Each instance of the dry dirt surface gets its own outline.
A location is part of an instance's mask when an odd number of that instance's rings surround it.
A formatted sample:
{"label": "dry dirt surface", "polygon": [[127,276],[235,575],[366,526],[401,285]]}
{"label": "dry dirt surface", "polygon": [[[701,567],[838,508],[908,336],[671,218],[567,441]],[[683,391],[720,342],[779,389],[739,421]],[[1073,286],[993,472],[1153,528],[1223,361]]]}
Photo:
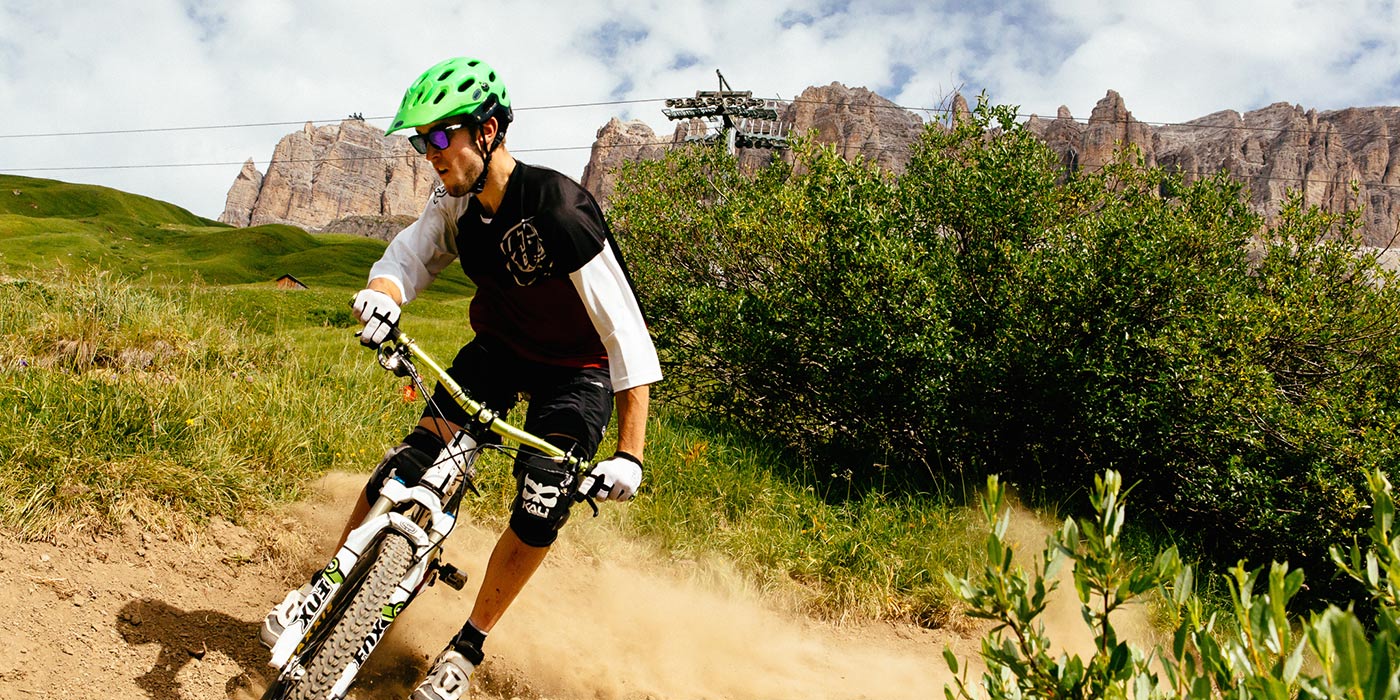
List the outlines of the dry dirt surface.
{"label": "dry dirt surface", "polygon": [[[893,700],[940,697],[949,675],[941,656],[946,644],[964,658],[975,655],[977,642],[969,635],[884,624],[835,624],[807,619],[774,595],[757,592],[721,563],[673,561],[613,536],[607,519],[578,517],[486,645],[488,660],[473,680],[474,697],[494,699],[768,699]],[[117,700],[258,699],[271,676],[267,653],[256,641],[258,627],[267,609],[321,566],[364,476],[341,474],[320,481],[314,495],[250,530],[220,521],[179,537],[142,533],[134,527],[119,535],[68,534],[49,544],[0,537],[0,698],[100,698]],[[497,532],[464,524],[453,534],[446,556],[471,576],[463,592],[438,585],[422,594],[390,631],[350,694],[351,699],[406,698],[428,664],[465,619],[483,566]]]}

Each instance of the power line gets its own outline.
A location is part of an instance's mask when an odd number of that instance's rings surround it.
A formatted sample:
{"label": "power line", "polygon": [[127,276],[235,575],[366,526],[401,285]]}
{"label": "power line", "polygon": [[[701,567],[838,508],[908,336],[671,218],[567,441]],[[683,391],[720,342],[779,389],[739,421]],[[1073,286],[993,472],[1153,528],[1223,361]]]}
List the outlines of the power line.
{"label": "power line", "polygon": [[336,120],[313,120],[246,123],[214,125],[163,127],[82,131],[36,133],[24,134],[8,134],[0,135],[0,139],[37,138],[103,135],[116,135],[146,133],[212,130],[297,125],[309,123],[327,123],[340,120]]}
{"label": "power line", "polygon": [[[73,136],[109,135],[230,129],[311,124],[338,123],[346,120],[344,118],[330,119],[240,123],[213,125],[159,127],[101,130],[97,130],[19,134],[0,134],[0,139],[60,137]],[[603,106],[610,106],[664,101],[664,98],[647,98],[643,99],[572,103],[515,108],[514,111],[536,111]],[[377,121],[393,119],[392,115],[363,118],[362,121]]]}
{"label": "power line", "polygon": [[[0,139],[92,135],[108,135],[226,129],[340,122],[344,119],[328,120],[239,123],[218,125],[186,126],[0,135]],[[223,161],[187,163],[90,165],[86,166],[54,166],[23,168],[0,168],[0,172],[12,173],[216,167],[240,166],[244,163],[246,161]],[[1291,127],[1268,127],[1233,124],[1217,125],[1190,123],[1150,122],[1137,120],[1115,119],[1092,122],[1096,124],[1141,124],[1160,127],[1270,131],[1286,132]],[[587,150],[595,148],[616,148],[677,145],[673,140],[603,145],[545,147],[517,149],[515,153],[539,153]],[[600,101],[521,107],[516,111],[545,110],[662,102],[664,98]],[[406,155],[297,159],[276,161],[282,163],[352,161],[361,160],[386,160],[415,157]],[[949,108],[909,107],[891,103],[881,104],[857,105],[874,109],[891,109],[949,114],[955,111]],[[826,100],[766,98],[776,102],[793,104],[850,105],[850,103]],[[1295,177],[1255,175],[1244,178],[1301,183],[1321,181]],[[909,145],[871,149],[877,152],[908,151]],[[1391,188],[1399,185],[1380,182],[1362,182],[1362,186]],[[1339,136],[1354,135],[1374,136],[1374,132],[1332,132]],[[1204,178],[1216,173],[1199,172],[1178,173]],[[1071,122],[1090,124],[1089,120],[1070,117]],[[386,120],[392,117],[369,117],[367,120]]]}
{"label": "power line", "polygon": [[[224,161],[189,163],[173,163],[72,166],[54,166],[23,168],[8,168],[0,167],[0,172],[7,173],[104,170],[182,168],[191,167],[215,167],[240,166],[247,162],[246,159],[241,161]],[[415,154],[330,157],[326,158],[298,158],[277,160],[276,164],[289,163],[310,163],[362,161],[416,160],[422,156]],[[512,149],[512,153],[528,153],[587,150],[597,147],[607,149],[616,148],[675,145],[672,140],[626,144],[547,147]]]}
{"label": "power line", "polygon": [[[209,125],[157,127],[14,134],[0,134],[0,139],[35,138],[130,134],[234,129],[344,122],[344,118],[285,121],[253,122]],[[1069,117],[1070,121],[1080,124],[1140,124],[1158,128],[1187,129],[1221,129],[1246,131],[1285,132],[1293,129],[1290,125],[1279,127],[1239,124],[1205,124],[1190,122],[1157,122],[1132,119],[1113,119],[1092,121],[1088,118]],[[858,105],[828,100],[772,98],[763,99],[779,103],[793,104],[837,105],[949,115],[955,111],[948,107],[915,107],[892,103]],[[518,107],[515,111],[540,111],[664,102],[666,98],[641,98],[628,100],[611,100]],[[1014,117],[1027,119],[1034,116],[1044,121],[1054,123],[1058,118],[1041,117],[1037,114],[1017,112]],[[1375,132],[1336,131],[1337,136],[1376,136]],[[390,120],[392,116],[365,117],[365,121]]]}

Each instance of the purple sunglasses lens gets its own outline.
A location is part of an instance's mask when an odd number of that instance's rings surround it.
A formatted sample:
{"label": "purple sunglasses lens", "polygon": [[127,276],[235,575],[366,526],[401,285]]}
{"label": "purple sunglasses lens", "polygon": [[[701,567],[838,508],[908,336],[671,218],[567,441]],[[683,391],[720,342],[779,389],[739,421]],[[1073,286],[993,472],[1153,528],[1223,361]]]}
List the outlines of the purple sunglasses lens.
{"label": "purple sunglasses lens", "polygon": [[436,148],[440,150],[447,148],[450,142],[450,134],[444,130],[430,130],[426,135],[429,142]]}
{"label": "purple sunglasses lens", "polygon": [[430,144],[435,148],[439,150],[445,149],[450,143],[451,134],[444,130],[434,129],[424,134],[414,134],[409,136],[409,141],[411,145],[418,153],[423,154],[427,153],[427,145]]}

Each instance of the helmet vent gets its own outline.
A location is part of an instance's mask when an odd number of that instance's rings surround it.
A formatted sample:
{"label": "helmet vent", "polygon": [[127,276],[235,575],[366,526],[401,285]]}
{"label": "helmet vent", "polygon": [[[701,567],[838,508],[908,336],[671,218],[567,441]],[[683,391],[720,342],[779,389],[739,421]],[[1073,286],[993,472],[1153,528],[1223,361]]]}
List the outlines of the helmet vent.
{"label": "helmet vent", "polygon": [[473,60],[468,61],[467,65],[469,66],[467,67],[474,67],[480,64],[480,61],[478,60],[473,59]]}
{"label": "helmet vent", "polygon": [[452,75],[456,71],[453,69],[449,69],[438,76],[437,81],[439,82],[444,81]]}
{"label": "helmet vent", "polygon": [[496,81],[496,75],[493,71],[488,74],[488,79],[491,83]]}
{"label": "helmet vent", "polygon": [[460,93],[465,92],[473,86],[476,82],[475,78],[469,78],[468,80],[460,85],[457,90]]}
{"label": "helmet vent", "polygon": [[447,92],[445,89],[440,91],[436,97],[432,101],[433,105],[439,104],[446,96]]}

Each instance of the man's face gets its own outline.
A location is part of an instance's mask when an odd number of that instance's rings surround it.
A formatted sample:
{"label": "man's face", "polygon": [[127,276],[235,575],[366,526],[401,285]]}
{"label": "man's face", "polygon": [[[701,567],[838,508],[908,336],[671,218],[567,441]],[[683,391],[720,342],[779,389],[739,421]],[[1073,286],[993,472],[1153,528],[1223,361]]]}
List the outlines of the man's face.
{"label": "man's face", "polygon": [[471,186],[480,174],[484,163],[481,154],[481,150],[474,137],[480,134],[467,127],[455,128],[458,124],[458,118],[450,118],[415,128],[419,134],[427,134],[433,130],[447,129],[449,141],[445,148],[439,149],[432,143],[433,139],[427,139],[427,150],[424,156],[433,166],[448,193],[454,196],[462,196],[468,194]]}

